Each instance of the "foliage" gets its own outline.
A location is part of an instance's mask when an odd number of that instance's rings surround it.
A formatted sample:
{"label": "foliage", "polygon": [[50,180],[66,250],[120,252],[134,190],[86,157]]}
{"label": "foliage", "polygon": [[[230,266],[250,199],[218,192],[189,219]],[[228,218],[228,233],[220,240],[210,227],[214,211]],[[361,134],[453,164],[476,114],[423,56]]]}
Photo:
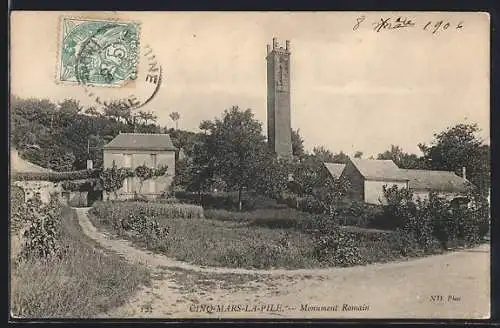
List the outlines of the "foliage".
{"label": "foliage", "polygon": [[95,178],[91,179],[73,180],[69,180],[63,181],[61,185],[65,191],[82,192],[86,192],[94,190],[100,188],[100,180]]}
{"label": "foliage", "polygon": [[312,155],[317,161],[322,163],[327,162],[334,162],[334,154],[329,150],[323,146],[315,146],[312,151]]}
{"label": "foliage", "polygon": [[300,129],[294,130],[293,128],[291,131],[292,152],[293,155],[299,158],[303,158],[306,154],[304,147],[304,140],[300,134]]}
{"label": "foliage", "polygon": [[431,169],[454,171],[456,174],[461,175],[462,166],[466,168],[467,178],[482,191],[484,196],[489,192],[491,178],[490,173],[490,146],[485,144],[477,135],[480,131],[479,127],[475,124],[458,124],[440,133],[434,135],[434,140],[431,145],[419,144],[420,149],[424,154],[424,159]]}
{"label": "foliage", "polygon": [[121,201],[112,201],[108,202],[99,202],[90,210],[104,222],[119,222],[123,218],[131,215],[135,218],[141,216],[147,216],[160,217],[164,219],[182,218],[183,219],[199,219],[204,218],[203,213],[203,209],[199,206],[188,204],[184,204],[161,202],[151,201],[153,202]]}
{"label": "foliage", "polygon": [[102,188],[108,195],[108,201],[110,193],[113,193],[116,199],[118,190],[123,187],[123,181],[128,177],[134,176],[134,171],[130,169],[126,168],[118,168],[114,161],[111,168],[101,170],[99,177],[101,184]]}
{"label": "foliage", "polygon": [[158,168],[152,168],[144,164],[144,165],[137,166],[134,171],[134,176],[138,178],[140,182],[139,193],[141,192],[142,188],[144,182],[155,177],[163,176],[167,172],[168,166],[165,165]]}
{"label": "foliage", "polygon": [[265,154],[267,155],[261,158],[262,163],[257,163],[261,168],[261,170],[257,171],[255,178],[258,182],[254,188],[262,195],[275,199],[283,192],[287,189],[290,167],[287,162],[288,161],[278,159],[271,154]]}
{"label": "foliage", "polygon": [[409,154],[404,152],[402,148],[396,145],[391,145],[391,149],[384,152],[378,154],[377,159],[382,160],[392,160],[399,168],[406,169],[425,169],[425,163],[424,159],[414,154]]}
{"label": "foliage", "polygon": [[94,178],[98,177],[101,170],[98,169],[86,170],[63,172],[12,172],[12,181],[43,181],[58,182],[70,180],[78,180]]}
{"label": "foliage", "polygon": [[213,121],[207,121],[200,123],[200,129],[206,131],[205,153],[210,156],[208,161],[202,161],[195,164],[208,167],[212,173],[222,178],[225,182],[230,190],[238,191],[241,199],[241,194],[244,189],[250,189],[254,187],[256,182],[255,176],[256,176],[261,167],[259,164],[266,150],[260,122],[254,119],[254,115],[249,108],[244,111],[239,109],[236,105],[230,109],[226,110],[221,118],[217,118]]}
{"label": "foliage", "polygon": [[445,199],[434,192],[429,193],[428,199],[415,201],[410,191],[394,186],[390,188],[384,187],[384,193],[388,201],[389,205],[385,207],[385,214],[398,222],[398,231],[410,241],[414,241],[418,247],[426,251],[436,248],[436,242],[440,243],[442,248],[446,248],[453,244],[471,245],[479,243],[486,233],[489,219],[486,202],[480,195],[475,196],[471,195],[461,198],[457,198],[451,201]]}
{"label": "foliage", "polygon": [[137,290],[140,286],[150,282],[150,276],[145,267],[137,264],[130,264],[118,254],[102,249],[96,242],[85,236],[78,222],[75,211],[69,208],[64,208],[59,219],[61,248],[65,250],[64,257],[57,261],[44,261],[34,260],[17,262],[11,260],[10,275],[10,282],[11,292],[10,297],[11,309],[14,316],[24,318],[88,318],[110,310],[125,303]]}
{"label": "foliage", "polygon": [[26,207],[24,190],[17,186],[11,184],[10,187],[10,229],[14,232],[18,232],[21,228],[23,224],[24,220],[24,215]]}
{"label": "foliage", "polygon": [[314,256],[319,260],[328,262],[336,266],[342,266],[342,267],[355,265],[357,264],[361,264],[361,260],[358,247],[356,241],[350,233],[341,229],[339,226],[334,225],[329,228],[327,232],[323,232],[315,235],[314,250]]}
{"label": "foliage", "polygon": [[14,222],[21,222],[22,226],[23,243],[21,251],[19,255],[19,260],[43,259],[50,260],[59,258],[64,254],[60,244],[60,226],[59,221],[61,217],[61,212],[62,208],[55,197],[52,197],[48,204],[43,204],[39,198],[35,196],[19,206],[13,209],[12,217]]}

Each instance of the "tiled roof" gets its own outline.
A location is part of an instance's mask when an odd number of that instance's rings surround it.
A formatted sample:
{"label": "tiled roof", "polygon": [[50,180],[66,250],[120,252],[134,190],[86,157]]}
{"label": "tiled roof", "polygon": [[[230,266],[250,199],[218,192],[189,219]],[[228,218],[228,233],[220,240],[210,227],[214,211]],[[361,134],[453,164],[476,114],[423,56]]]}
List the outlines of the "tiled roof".
{"label": "tiled roof", "polygon": [[154,134],[132,133],[121,133],[103,147],[104,149],[115,150],[176,150],[168,134]]}
{"label": "tiled roof", "polygon": [[360,159],[351,159],[351,161],[365,179],[369,180],[388,181],[407,181],[408,179],[404,174],[392,160],[382,160]]}
{"label": "tiled roof", "polygon": [[331,163],[324,163],[325,166],[329,172],[332,176],[332,177],[337,178],[341,175],[345,166],[345,164]]}
{"label": "tiled roof", "polygon": [[457,175],[453,172],[447,171],[416,170],[405,169],[405,170],[401,169],[409,180],[409,188],[416,190],[422,190],[431,191],[429,190],[448,192],[462,192],[466,191],[467,186],[470,185],[470,182]]}

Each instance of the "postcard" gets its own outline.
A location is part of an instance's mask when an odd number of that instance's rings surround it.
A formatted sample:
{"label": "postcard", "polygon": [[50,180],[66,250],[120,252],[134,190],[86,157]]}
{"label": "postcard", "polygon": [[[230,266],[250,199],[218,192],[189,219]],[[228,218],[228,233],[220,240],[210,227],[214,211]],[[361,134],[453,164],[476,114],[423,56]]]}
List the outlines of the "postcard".
{"label": "postcard", "polygon": [[278,318],[337,319],[485,319],[490,317],[490,21],[488,13],[472,12],[126,12],[12,11],[10,19],[10,300],[11,320],[44,318],[269,319]]}

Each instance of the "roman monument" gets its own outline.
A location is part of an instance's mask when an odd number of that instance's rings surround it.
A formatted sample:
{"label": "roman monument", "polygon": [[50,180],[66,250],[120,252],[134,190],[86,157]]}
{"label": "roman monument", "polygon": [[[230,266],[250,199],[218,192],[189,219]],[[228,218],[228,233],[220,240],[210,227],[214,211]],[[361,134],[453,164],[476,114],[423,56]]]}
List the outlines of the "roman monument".
{"label": "roman monument", "polygon": [[288,159],[292,157],[291,126],[290,78],[290,42],[286,39],[285,48],[279,46],[276,38],[273,38],[272,46],[268,44],[267,49],[267,126],[268,144],[271,150],[280,158]]}

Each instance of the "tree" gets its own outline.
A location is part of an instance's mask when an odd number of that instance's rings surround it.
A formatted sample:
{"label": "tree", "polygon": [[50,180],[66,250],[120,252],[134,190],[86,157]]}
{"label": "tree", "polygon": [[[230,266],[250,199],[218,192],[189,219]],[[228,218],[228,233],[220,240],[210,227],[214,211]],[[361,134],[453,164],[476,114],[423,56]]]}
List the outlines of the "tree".
{"label": "tree", "polygon": [[154,112],[150,112],[140,111],[136,114],[137,119],[143,123],[144,125],[148,125],[152,123],[156,123],[157,117],[157,116],[152,113]]}
{"label": "tree", "polygon": [[256,181],[255,177],[261,168],[259,165],[266,149],[265,144],[265,138],[262,133],[262,128],[260,123],[254,117],[253,112],[249,109],[244,111],[234,105],[231,109],[225,110],[221,119],[217,118],[213,121],[205,121],[200,124],[200,129],[205,130],[206,134],[206,150],[211,158],[208,165],[212,168],[217,176],[220,176],[230,189],[238,191],[238,196],[239,210],[241,210],[242,191],[255,186]]}
{"label": "tree", "polygon": [[362,158],[363,154],[363,152],[361,151],[356,151],[354,155],[354,158],[358,158],[358,159]]}
{"label": "tree", "polygon": [[332,162],[335,163],[345,164],[348,162],[349,158],[343,151],[340,151],[340,152],[334,155],[333,158]]}
{"label": "tree", "polygon": [[431,145],[419,144],[419,147],[424,154],[424,160],[431,169],[453,171],[460,176],[462,172],[462,167],[466,167],[467,176],[468,180],[478,187],[483,194],[487,194],[490,187],[490,146],[485,144],[477,135],[480,130],[477,124],[458,124],[438,134],[434,134],[434,140]]}
{"label": "tree", "polygon": [[299,158],[303,158],[305,154],[304,145],[303,146],[304,141],[300,134],[300,129],[294,130],[292,128],[291,132],[292,150],[293,155]]}
{"label": "tree", "polygon": [[320,162],[333,162],[334,160],[334,154],[323,146],[317,146],[313,148],[312,155],[314,158]]}
{"label": "tree", "polygon": [[178,129],[178,121],[180,118],[180,114],[177,112],[171,112],[169,115],[171,119],[175,122],[176,130]]}
{"label": "tree", "polygon": [[424,163],[423,159],[414,154],[409,154],[404,152],[402,148],[396,145],[391,145],[391,149],[377,155],[377,159],[382,160],[391,160],[399,167],[405,169],[424,169]]}

